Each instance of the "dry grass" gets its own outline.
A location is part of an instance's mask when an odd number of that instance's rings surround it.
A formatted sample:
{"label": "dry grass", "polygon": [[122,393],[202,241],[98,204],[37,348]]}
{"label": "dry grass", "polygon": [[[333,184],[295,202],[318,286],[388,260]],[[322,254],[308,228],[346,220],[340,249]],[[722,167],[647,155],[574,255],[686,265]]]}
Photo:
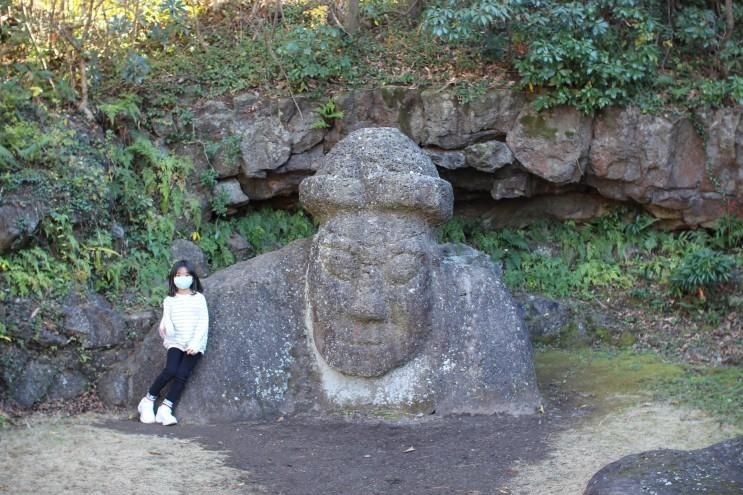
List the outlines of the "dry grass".
{"label": "dry grass", "polygon": [[156,493],[163,495],[209,493],[249,495],[262,492],[246,488],[248,473],[224,466],[226,457],[223,453],[205,450],[191,441],[147,435],[123,434],[95,425],[109,417],[100,414],[87,414],[73,417],[48,417],[37,415],[20,420],[21,426],[0,430],[0,494],[26,495],[49,494],[109,494]]}

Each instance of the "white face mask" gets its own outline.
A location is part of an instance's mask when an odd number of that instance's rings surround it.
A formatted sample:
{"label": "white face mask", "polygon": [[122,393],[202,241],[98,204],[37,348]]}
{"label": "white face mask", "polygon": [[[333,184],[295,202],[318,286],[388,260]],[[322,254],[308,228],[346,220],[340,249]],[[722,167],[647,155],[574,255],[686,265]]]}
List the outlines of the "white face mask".
{"label": "white face mask", "polygon": [[192,284],[193,280],[193,276],[187,275],[189,276],[178,276],[174,277],[174,283],[177,288],[182,289],[188,289]]}

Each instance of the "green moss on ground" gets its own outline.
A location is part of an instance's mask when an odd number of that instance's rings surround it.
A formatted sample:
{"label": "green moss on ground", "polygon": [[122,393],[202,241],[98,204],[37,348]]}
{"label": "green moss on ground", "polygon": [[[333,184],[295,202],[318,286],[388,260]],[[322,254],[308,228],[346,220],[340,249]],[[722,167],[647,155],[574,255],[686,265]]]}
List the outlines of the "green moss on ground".
{"label": "green moss on ground", "polygon": [[735,426],[743,426],[743,369],[739,367],[693,367],[668,361],[656,354],[631,351],[599,350],[585,348],[576,350],[558,349],[539,349],[535,354],[535,364],[540,387],[545,390],[552,385],[584,399],[599,411],[604,412],[650,398],[669,401],[704,410]]}

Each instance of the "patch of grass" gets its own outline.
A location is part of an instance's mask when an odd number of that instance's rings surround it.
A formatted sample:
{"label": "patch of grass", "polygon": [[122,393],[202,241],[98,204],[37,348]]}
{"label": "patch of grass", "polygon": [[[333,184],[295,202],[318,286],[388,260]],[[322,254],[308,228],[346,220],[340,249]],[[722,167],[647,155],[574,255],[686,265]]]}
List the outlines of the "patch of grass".
{"label": "patch of grass", "polygon": [[725,422],[737,426],[743,426],[743,367],[693,367],[672,362],[652,353],[642,353],[626,350],[621,351],[588,349],[575,350],[555,349],[538,349],[535,355],[535,364],[540,387],[544,390],[552,384],[581,397],[590,397],[600,411],[623,405],[642,396],[675,402],[709,412]]}
{"label": "patch of grass", "polygon": [[663,379],[673,379],[682,376],[684,371],[681,366],[664,360],[656,354],[625,351],[596,350],[584,348],[576,350],[552,349],[539,350],[535,355],[535,364],[540,385],[543,387],[551,383],[557,383],[579,394],[595,396],[599,401],[606,401],[615,396],[646,394],[650,392],[649,385]]}
{"label": "patch of grass", "polygon": [[711,368],[689,367],[683,375],[663,378],[657,385],[657,393],[662,397],[679,401],[710,412],[727,422],[737,426],[743,426],[743,368],[739,367]]}

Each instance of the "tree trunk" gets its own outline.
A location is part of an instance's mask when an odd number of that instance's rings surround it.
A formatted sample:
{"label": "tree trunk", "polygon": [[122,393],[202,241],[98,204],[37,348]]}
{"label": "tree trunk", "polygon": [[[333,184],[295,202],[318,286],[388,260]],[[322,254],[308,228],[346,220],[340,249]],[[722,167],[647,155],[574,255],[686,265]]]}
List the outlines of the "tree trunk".
{"label": "tree trunk", "polygon": [[726,30],[720,44],[721,48],[724,48],[725,43],[729,40],[732,35],[734,28],[733,0],[725,0],[725,12]]}
{"label": "tree trunk", "polygon": [[346,32],[351,35],[355,35],[358,31],[359,27],[359,0],[345,0],[344,3],[343,22]]}
{"label": "tree trunk", "polygon": [[408,0],[407,5],[407,14],[408,18],[411,22],[415,23],[420,15],[423,9],[424,1],[422,0]]}

